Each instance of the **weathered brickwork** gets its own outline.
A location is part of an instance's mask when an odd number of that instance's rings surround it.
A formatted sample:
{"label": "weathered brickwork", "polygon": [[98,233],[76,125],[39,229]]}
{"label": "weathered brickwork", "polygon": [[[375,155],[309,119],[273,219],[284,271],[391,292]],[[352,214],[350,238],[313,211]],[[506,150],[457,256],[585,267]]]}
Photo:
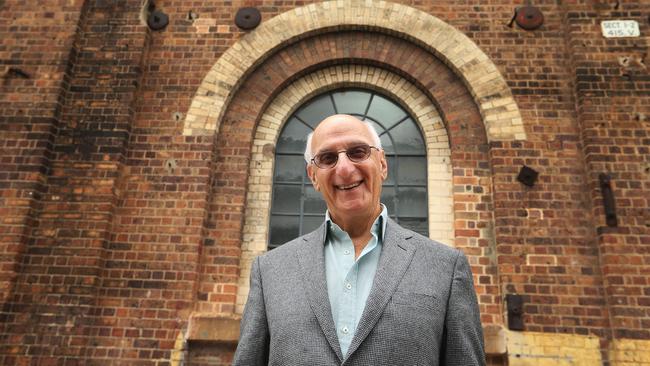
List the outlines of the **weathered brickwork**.
{"label": "weathered brickwork", "polygon": [[[466,252],[471,262],[484,325],[492,329],[490,365],[584,364],[641,365],[649,362],[650,336],[650,87],[648,2],[536,1],[545,18],[539,30],[525,31],[510,21],[519,2],[332,1],[215,1],[156,0],[155,7],[170,16],[167,28],[156,32],[146,27],[147,0],[22,2],[0,0],[0,355],[0,365],[228,365],[232,360],[238,322],[247,292],[250,259],[266,250],[274,145],[287,117],[311,96],[340,87],[368,87],[390,95],[416,116],[428,144],[430,234]],[[523,294],[525,332],[506,331],[505,294]],[[599,27],[602,20],[637,20],[641,37],[604,38]],[[607,227],[598,177],[602,172],[611,176],[619,226]],[[262,23],[253,31],[240,31],[233,22],[239,6],[255,6],[262,12]],[[523,164],[541,173],[533,188],[525,186],[515,179]]]}
{"label": "weathered brickwork", "polygon": [[508,332],[507,338],[508,356],[508,364],[511,366],[584,366],[601,365],[602,362],[598,337],[569,334],[560,334],[529,332]]}
{"label": "weathered brickwork", "polygon": [[4,34],[0,46],[0,71],[2,75],[0,98],[0,149],[1,153],[0,170],[0,253],[0,305],[11,292],[16,277],[21,255],[30,229],[34,224],[35,211],[45,188],[45,177],[49,168],[53,141],[60,118],[60,104],[69,73],[68,63],[74,39],[82,1],[52,1],[37,9],[27,4],[0,4],[0,33]]}
{"label": "weathered brickwork", "polygon": [[[591,207],[597,232],[597,241],[604,279],[606,295],[601,304],[609,306],[611,323],[614,338],[650,338],[650,253],[647,248],[650,243],[650,170],[647,165],[650,160],[650,120],[646,117],[650,112],[650,76],[646,63],[650,43],[648,37],[611,40],[599,37],[599,20],[622,19],[636,20],[647,26],[647,15],[650,5],[640,6],[632,5],[617,9],[604,6],[594,8],[584,3],[565,13],[568,43],[572,54],[572,70],[576,78],[575,92],[585,161],[587,169],[587,186],[593,206]],[[611,175],[619,227],[608,227],[605,222],[604,208],[598,177],[602,173]]]}
{"label": "weathered brickwork", "polygon": [[612,341],[609,348],[610,352],[609,360],[611,366],[643,366],[650,365],[650,340],[621,339],[617,339]]}

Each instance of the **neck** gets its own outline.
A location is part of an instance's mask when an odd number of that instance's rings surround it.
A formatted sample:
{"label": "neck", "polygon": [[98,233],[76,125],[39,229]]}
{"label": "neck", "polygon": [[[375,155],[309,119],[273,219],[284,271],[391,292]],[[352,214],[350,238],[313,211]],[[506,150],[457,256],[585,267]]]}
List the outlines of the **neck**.
{"label": "neck", "polygon": [[381,212],[381,207],[379,204],[377,209],[372,214],[363,216],[347,217],[336,217],[330,213],[330,219],[340,227],[344,231],[348,234],[354,245],[356,257],[358,257],[361,252],[371,238],[371,229],[375,221]]}

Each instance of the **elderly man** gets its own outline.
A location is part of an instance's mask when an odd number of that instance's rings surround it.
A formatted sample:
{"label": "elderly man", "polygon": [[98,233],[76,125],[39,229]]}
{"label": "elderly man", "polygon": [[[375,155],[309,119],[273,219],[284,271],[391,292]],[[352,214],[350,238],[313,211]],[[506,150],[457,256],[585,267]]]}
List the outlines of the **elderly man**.
{"label": "elderly man", "polygon": [[308,139],[306,148],[307,172],[315,189],[321,193],[327,205],[326,220],[320,228],[259,257],[253,262],[249,296],[242,319],[240,338],[234,361],[237,365],[484,365],[483,339],[477,302],[467,258],[460,252],[405,229],[388,218],[386,207],[380,203],[382,183],[387,177],[387,162],[377,134],[371,125],[347,115],[334,115],[322,121]]}

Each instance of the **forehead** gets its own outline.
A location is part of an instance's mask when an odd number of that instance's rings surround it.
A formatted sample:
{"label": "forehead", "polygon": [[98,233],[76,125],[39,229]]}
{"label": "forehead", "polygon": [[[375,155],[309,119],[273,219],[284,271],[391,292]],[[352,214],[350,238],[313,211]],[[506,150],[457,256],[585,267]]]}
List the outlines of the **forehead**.
{"label": "forehead", "polygon": [[351,145],[362,143],[372,145],[372,137],[366,125],[362,122],[352,118],[347,119],[342,119],[325,121],[318,126],[314,132],[312,140],[312,150],[316,152],[326,150],[345,148]]}

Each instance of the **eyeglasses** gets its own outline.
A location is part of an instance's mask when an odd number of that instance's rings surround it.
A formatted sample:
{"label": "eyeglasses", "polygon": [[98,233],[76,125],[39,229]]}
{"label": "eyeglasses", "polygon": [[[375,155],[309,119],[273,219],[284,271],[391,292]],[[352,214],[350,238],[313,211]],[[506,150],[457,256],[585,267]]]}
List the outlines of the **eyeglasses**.
{"label": "eyeglasses", "polygon": [[310,161],[319,168],[324,169],[330,169],[336,166],[338,159],[340,153],[344,151],[349,160],[355,163],[359,163],[368,159],[371,153],[372,149],[380,150],[379,148],[365,144],[353,146],[345,150],[335,151],[326,151],[316,154],[312,160]]}

